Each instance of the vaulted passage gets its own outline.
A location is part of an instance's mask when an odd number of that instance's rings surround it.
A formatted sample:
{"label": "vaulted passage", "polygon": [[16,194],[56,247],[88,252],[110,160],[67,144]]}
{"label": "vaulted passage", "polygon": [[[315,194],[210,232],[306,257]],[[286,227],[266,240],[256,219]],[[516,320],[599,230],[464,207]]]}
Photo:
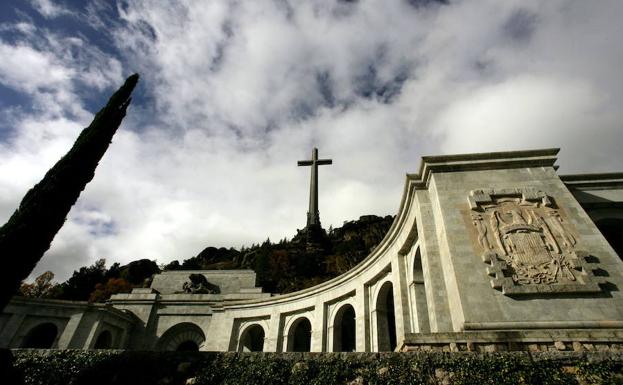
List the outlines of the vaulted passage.
{"label": "vaulted passage", "polygon": [[376,303],[376,310],[378,351],[393,351],[396,347],[396,332],[394,306],[393,290],[393,286],[391,282],[385,282],[380,288]]}
{"label": "vaulted passage", "polygon": [[242,334],[240,338],[240,342],[238,351],[243,352],[259,352],[263,351],[264,345],[265,333],[263,328],[259,324],[254,324],[245,329]]}
{"label": "vaulted passage", "polygon": [[355,311],[353,307],[347,304],[341,307],[335,317],[333,329],[333,347],[335,352],[351,352],[356,350],[356,334]]}
{"label": "vaulted passage", "polygon": [[288,346],[286,350],[296,352],[309,352],[311,347],[311,324],[309,320],[305,317],[301,317],[294,322],[290,329],[288,336]]}
{"label": "vaulted passage", "polygon": [[25,337],[21,347],[24,348],[34,348],[47,349],[52,348],[53,345],[58,333],[58,327],[52,323],[49,322],[40,324],[31,329]]}
{"label": "vaulted passage", "polygon": [[110,349],[112,346],[112,335],[109,330],[104,330],[98,336],[94,346],[94,349]]}
{"label": "vaulted passage", "polygon": [[617,218],[604,218],[596,222],[596,225],[601,232],[612,247],[622,260],[623,258],[623,219]]}
{"label": "vaulted passage", "polygon": [[205,336],[200,327],[195,324],[187,322],[184,322],[171,327],[161,337],[158,344],[158,350],[173,351],[198,351],[205,341]]}
{"label": "vaulted passage", "polygon": [[195,341],[190,340],[186,340],[178,345],[176,349],[176,351],[198,351],[199,347]]}

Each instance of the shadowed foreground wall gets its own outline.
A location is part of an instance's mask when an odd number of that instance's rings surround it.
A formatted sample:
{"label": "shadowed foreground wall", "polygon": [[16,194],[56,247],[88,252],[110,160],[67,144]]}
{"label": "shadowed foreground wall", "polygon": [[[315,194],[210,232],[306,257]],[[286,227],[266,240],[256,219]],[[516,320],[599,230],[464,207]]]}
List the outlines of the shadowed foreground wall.
{"label": "shadowed foreground wall", "polygon": [[[623,382],[623,353],[559,352],[457,353],[431,352],[427,353],[225,353],[201,352],[190,353],[172,352],[83,351],[13,350],[15,375],[23,384],[133,384],[240,384],[248,385],[259,384],[442,384],[619,384]],[[10,352],[4,349],[3,356]]]}

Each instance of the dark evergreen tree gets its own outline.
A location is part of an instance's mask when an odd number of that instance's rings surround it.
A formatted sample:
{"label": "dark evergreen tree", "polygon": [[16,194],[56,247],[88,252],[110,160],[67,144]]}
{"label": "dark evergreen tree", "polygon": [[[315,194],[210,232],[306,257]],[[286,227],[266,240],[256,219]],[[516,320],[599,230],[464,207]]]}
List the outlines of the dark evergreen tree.
{"label": "dark evergreen tree", "polygon": [[110,268],[106,271],[105,275],[105,279],[107,280],[111,278],[119,278],[121,273],[121,266],[119,262],[117,262],[112,264]]}
{"label": "dark evergreen tree", "polygon": [[107,271],[105,265],[105,259],[98,259],[93,265],[86,267],[81,267],[78,271],[74,271],[73,275],[65,282],[61,286],[61,292],[58,298],[69,300],[84,301],[88,300],[91,293],[95,288],[97,284],[104,284],[107,280]]}
{"label": "dark evergreen tree", "polygon": [[155,261],[147,259],[139,259],[141,260],[132,261],[127,265],[121,268],[120,277],[125,279],[131,284],[135,285],[139,285],[143,284],[145,280],[151,278],[155,274],[160,273],[160,269]]}
{"label": "dark evergreen tree", "polygon": [[0,310],[4,309],[9,300],[17,291],[21,283],[30,273],[49,247],[54,237],[62,226],[70,209],[77,200],[87,183],[91,181],[98,163],[106,151],[126,112],[128,106],[131,100],[130,96],[138,80],[138,73],[128,78],[123,86],[113,94],[104,108],[98,112],[89,126],[82,131],[71,150],[51,168],[40,182],[27,192],[20,205],[6,224],[0,228],[0,259],[3,265],[3,276],[0,282]]}
{"label": "dark evergreen tree", "polygon": [[181,270],[182,268],[178,260],[174,260],[168,264],[164,265],[163,269],[161,270],[168,271]]}

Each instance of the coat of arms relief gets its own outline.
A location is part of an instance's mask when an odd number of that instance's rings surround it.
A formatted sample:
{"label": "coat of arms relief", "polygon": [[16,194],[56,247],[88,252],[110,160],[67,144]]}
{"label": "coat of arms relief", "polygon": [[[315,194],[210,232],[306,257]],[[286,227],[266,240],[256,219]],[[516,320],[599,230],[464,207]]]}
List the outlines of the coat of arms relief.
{"label": "coat of arms relief", "polygon": [[508,295],[532,294],[537,293],[573,292],[588,293],[601,291],[598,280],[593,273],[594,266],[586,260],[588,254],[578,249],[578,237],[576,231],[550,197],[541,191],[529,188],[521,189],[487,190],[473,190],[469,197],[471,221],[476,231],[477,242],[482,250],[483,261],[490,265],[487,269],[493,287]]}

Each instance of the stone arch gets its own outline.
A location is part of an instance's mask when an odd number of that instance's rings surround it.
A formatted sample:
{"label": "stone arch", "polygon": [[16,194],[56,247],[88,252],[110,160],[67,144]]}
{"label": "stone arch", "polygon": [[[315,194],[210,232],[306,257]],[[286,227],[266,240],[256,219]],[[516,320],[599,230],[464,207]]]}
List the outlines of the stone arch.
{"label": "stone arch", "polygon": [[333,351],[338,352],[351,352],[356,350],[356,328],[355,315],[356,315],[354,307],[350,304],[344,304],[339,309],[334,317],[333,332]]}
{"label": "stone arch", "polygon": [[596,221],[595,224],[611,246],[619,256],[619,258],[623,259],[623,218],[619,217],[605,217]]}
{"label": "stone arch", "polygon": [[239,343],[238,352],[259,352],[263,351],[264,347],[265,333],[264,328],[260,325],[255,323],[246,327],[242,332],[240,336]]}
{"label": "stone arch", "polygon": [[30,348],[49,349],[53,346],[58,334],[58,327],[53,323],[49,322],[45,322],[35,326],[29,331],[25,337],[21,346],[23,348]]}
{"label": "stone arch", "polygon": [[295,320],[292,324],[289,329],[287,341],[287,351],[298,352],[309,352],[311,349],[311,330],[312,328],[310,320],[306,317],[300,317]]}
{"label": "stone arch", "polygon": [[205,341],[205,335],[200,327],[193,323],[187,322],[183,322],[170,327],[160,338],[158,344],[158,350],[169,351],[196,351],[200,350]]}
{"label": "stone arch", "polygon": [[95,343],[93,348],[96,349],[108,349],[112,348],[112,335],[110,331],[108,330],[103,330],[98,336]]}
{"label": "stone arch", "polygon": [[420,248],[417,247],[412,260],[412,279],[409,285],[409,291],[410,301],[412,309],[411,314],[413,321],[414,328],[413,332],[420,333],[426,333],[430,332],[430,326],[428,314],[428,306],[426,294],[426,290]]}
{"label": "stone arch", "polygon": [[376,297],[375,308],[376,329],[377,341],[377,347],[378,351],[393,351],[396,347],[396,327],[394,306],[393,285],[391,281],[386,281],[381,286]]}

